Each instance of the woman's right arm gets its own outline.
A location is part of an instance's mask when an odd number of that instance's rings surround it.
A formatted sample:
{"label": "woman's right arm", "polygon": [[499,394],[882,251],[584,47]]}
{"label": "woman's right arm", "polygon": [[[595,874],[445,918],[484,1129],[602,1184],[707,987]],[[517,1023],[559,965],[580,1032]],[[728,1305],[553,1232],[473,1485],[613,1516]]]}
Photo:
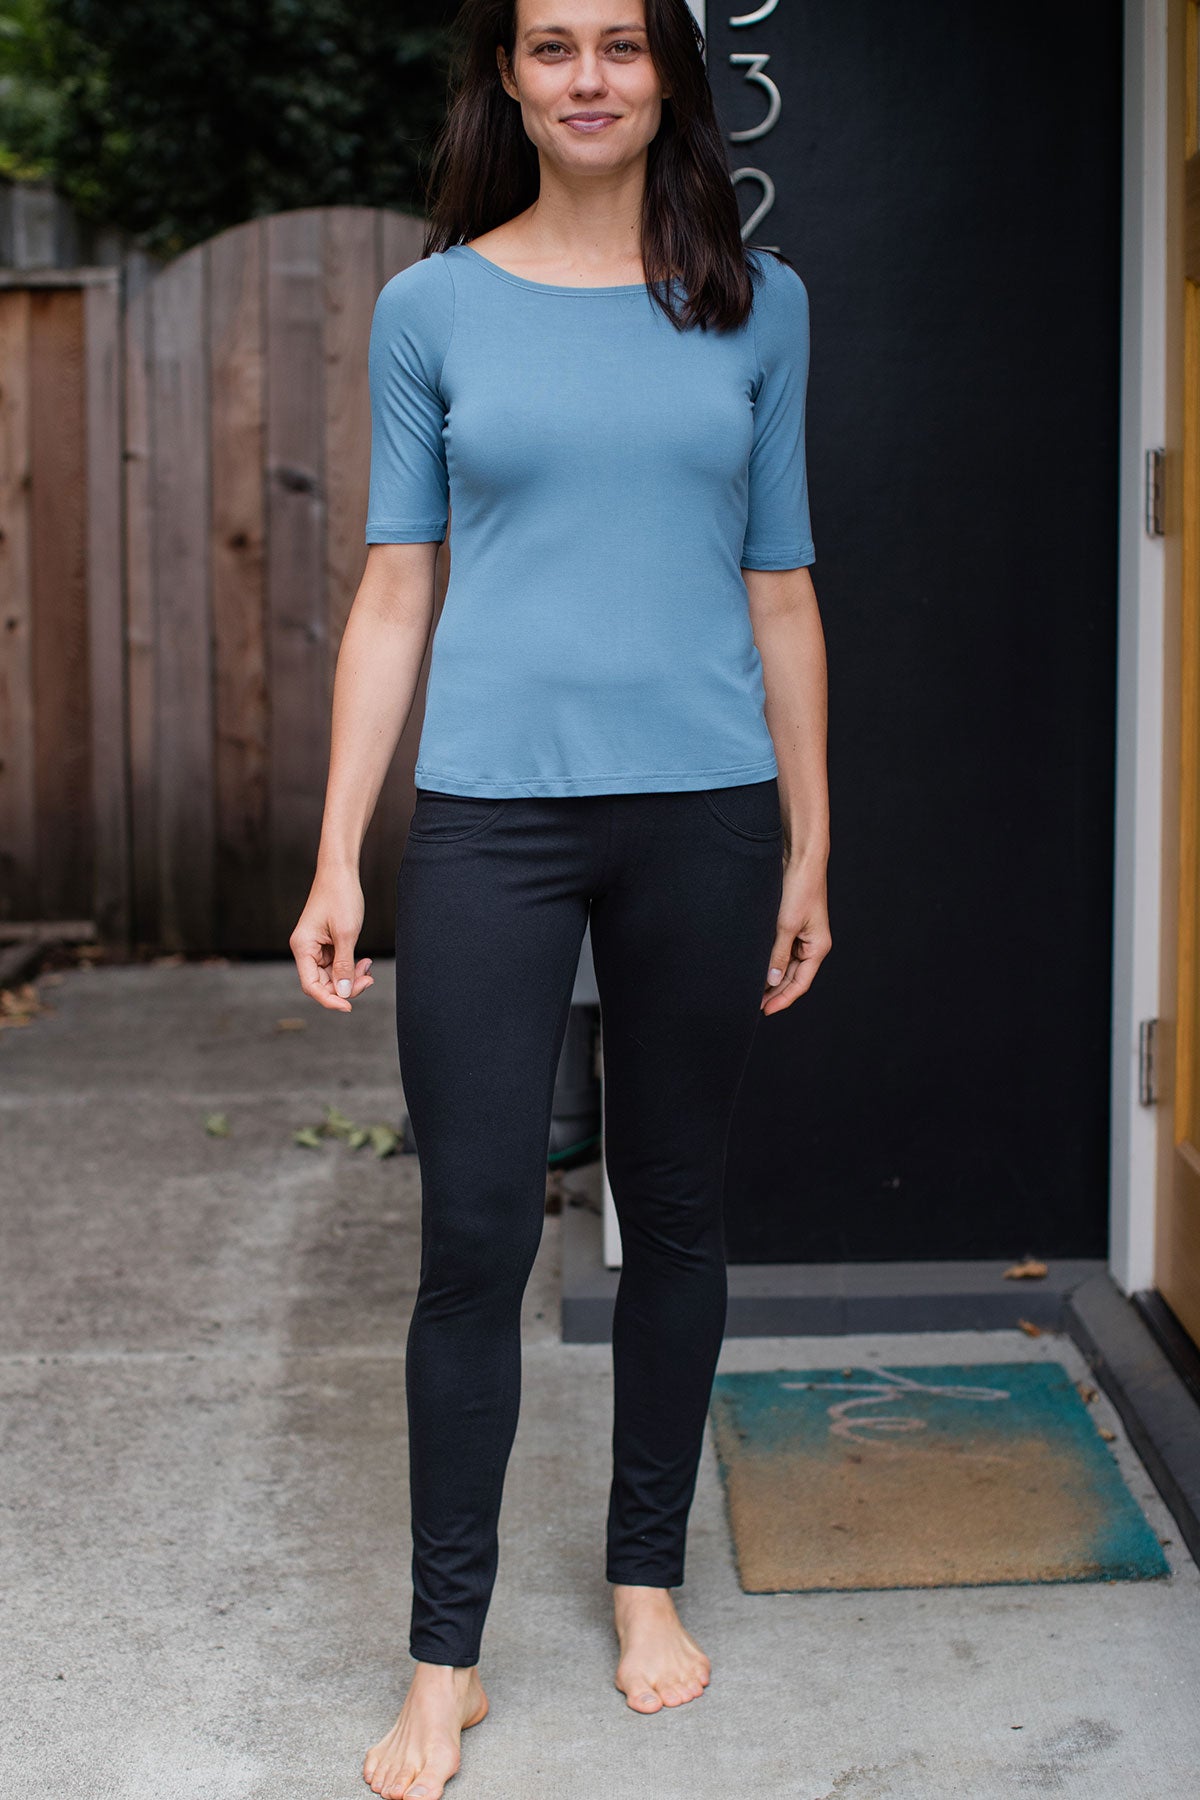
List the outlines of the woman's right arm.
{"label": "woman's right arm", "polygon": [[289,941],[304,992],[327,1009],[351,1011],[351,1000],[373,985],[368,958],[356,965],[354,954],[365,911],[359,872],[361,846],[385,778],[411,709],[433,619],[437,542],[370,544],[365,570],[350,611],[338,654],[333,691],[330,760],[316,871],[307,902]]}

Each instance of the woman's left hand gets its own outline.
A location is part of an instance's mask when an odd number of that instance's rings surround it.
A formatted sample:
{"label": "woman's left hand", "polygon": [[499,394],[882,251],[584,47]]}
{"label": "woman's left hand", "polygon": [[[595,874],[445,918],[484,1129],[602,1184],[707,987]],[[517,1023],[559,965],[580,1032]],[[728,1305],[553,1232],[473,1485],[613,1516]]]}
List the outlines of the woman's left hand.
{"label": "woman's left hand", "polygon": [[771,967],[760,1008],[764,1014],[784,1010],[809,988],[820,965],[830,949],[825,859],[816,862],[800,860],[785,863],[776,939],[771,959]]}

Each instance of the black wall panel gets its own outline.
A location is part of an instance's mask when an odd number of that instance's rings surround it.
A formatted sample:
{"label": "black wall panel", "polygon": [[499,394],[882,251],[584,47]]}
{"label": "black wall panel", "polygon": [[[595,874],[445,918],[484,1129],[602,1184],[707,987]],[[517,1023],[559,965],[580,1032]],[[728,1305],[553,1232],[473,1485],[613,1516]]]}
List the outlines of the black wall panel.
{"label": "black wall panel", "polygon": [[[726,1209],[731,1262],[1106,1253],[1115,708],[1122,10],[1114,2],[970,7],[949,0],[785,1],[745,27],[708,12],[708,67],[727,134],[763,120],[770,96],[739,56],[759,55],[781,98],[778,120],[763,137],[728,144],[730,170],[761,168],[774,182],[774,201],[749,238],[784,250],[806,280],[813,318],[808,435],[816,582],[831,656],[832,952],[807,997],[760,1024],[731,1136]],[[763,194],[750,177],[737,183],[745,220]]]}

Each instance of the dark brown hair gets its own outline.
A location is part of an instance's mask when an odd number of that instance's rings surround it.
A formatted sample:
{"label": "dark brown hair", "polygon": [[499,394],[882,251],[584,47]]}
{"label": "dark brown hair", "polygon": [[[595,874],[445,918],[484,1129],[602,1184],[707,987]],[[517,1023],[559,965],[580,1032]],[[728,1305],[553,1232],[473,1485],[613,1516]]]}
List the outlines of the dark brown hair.
{"label": "dark brown hair", "polygon": [[[640,246],[648,292],[678,328],[696,324],[728,330],[744,324],[752,305],[752,272],[741,237],[738,210],[703,57],[704,38],[686,0],[644,0],[647,47],[669,97],[662,101],[662,124],[648,147]],[[423,257],[476,237],[516,216],[536,199],[539,189],[538,151],[524,130],[519,106],[502,87],[495,51],[500,44],[511,64],[515,50],[517,0],[464,0],[451,25],[448,113],[433,147],[426,187],[429,202]],[[681,316],[668,282],[672,275],[686,292]]]}

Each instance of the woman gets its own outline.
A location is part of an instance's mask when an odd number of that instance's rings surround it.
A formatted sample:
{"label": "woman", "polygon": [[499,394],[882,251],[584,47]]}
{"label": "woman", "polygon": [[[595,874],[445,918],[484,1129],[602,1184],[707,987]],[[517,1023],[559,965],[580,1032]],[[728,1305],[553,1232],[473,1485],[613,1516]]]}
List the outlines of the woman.
{"label": "woman", "polygon": [[624,1250],[613,1324],[614,1416],[606,1566],[620,1651],[615,1681],[635,1712],[680,1705],[703,1693],[711,1666],[673,1606],[726,1308],[721,1184],[729,1120],[760,1013],[777,1014],[805,992],[828,949],[825,648],[814,593],[804,442],[809,310],[803,281],[784,260],[745,249],[701,53],[703,43],[684,0],[469,0],[456,19],[460,56],[455,96],[434,160],[424,256],[387,282],[376,303],[369,357],[373,424],[366,569],[337,659],[329,781],[316,879],[291,943],[306,993],[340,1011],[373,984],[353,952],[363,916],[358,849],[412,702],[433,616],[436,557],[453,500],[452,573],[434,642],[416,773],[417,801],[397,883],[397,1034],[404,1094],[421,1162],[423,1253],[406,1363],[413,1540],[412,1679],[397,1724],[365,1756],[365,1781],[388,1800],[434,1800],[460,1765],[460,1731],[487,1713],[477,1660],[497,1565],[497,1516],[519,1409],[521,1299],[541,1235],[553,1088],[583,935],[589,920],[604,1040],[605,1149]]}

